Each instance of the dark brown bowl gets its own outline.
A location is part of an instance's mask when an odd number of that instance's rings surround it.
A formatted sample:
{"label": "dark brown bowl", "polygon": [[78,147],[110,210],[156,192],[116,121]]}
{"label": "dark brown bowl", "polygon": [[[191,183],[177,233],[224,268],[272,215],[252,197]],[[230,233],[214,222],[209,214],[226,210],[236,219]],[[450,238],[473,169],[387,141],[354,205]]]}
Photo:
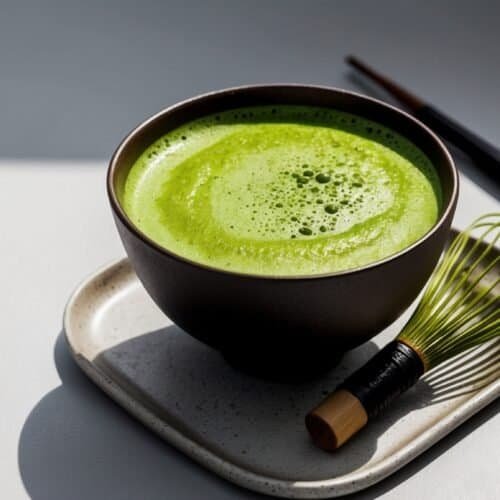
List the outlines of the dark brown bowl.
{"label": "dark brown bowl", "polygon": [[[456,205],[458,189],[458,176],[451,156],[438,137],[421,123],[402,111],[374,99],[333,88],[304,85],[260,85],[228,89],[193,98],[163,110],[137,127],[125,138],[112,157],[108,171],[107,186],[112,209],[119,233],[135,271],[150,295],[165,314],[189,334],[220,351],[234,364],[245,370],[274,378],[303,379],[335,365],[344,352],[368,340],[396,319],[414,300],[429,277],[445,244]],[[120,202],[127,173],[138,157],[150,144],[172,129],[202,116],[234,108],[267,104],[290,104],[328,107],[362,116],[387,126],[408,138],[426,153],[437,169],[443,190],[443,206],[439,219],[429,232],[409,247],[385,259],[357,269],[323,275],[278,277],[246,274],[217,269],[188,260],[158,245],[134,226],[121,207]]]}

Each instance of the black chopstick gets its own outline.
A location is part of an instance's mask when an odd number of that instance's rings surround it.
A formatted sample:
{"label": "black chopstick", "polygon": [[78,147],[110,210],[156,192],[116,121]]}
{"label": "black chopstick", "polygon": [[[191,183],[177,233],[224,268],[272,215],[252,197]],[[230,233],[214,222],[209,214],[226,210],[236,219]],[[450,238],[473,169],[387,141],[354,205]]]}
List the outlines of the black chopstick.
{"label": "black chopstick", "polygon": [[445,139],[455,145],[470,157],[478,168],[486,174],[495,182],[500,185],[500,149],[489,143],[454,120],[386,77],[365,64],[353,56],[348,56],[345,61],[382,87],[403,104],[420,120],[427,125]]}

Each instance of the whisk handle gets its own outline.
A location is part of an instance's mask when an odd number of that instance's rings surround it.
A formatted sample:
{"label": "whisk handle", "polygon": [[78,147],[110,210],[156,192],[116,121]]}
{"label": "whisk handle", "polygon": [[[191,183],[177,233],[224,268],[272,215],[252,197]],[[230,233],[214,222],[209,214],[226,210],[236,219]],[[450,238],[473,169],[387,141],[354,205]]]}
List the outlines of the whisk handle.
{"label": "whisk handle", "polygon": [[404,343],[397,341],[393,341],[386,346],[362,367],[354,373],[340,385],[334,393],[326,398],[323,402],[306,416],[306,425],[313,440],[319,447],[330,451],[336,449],[348,440],[364,426],[370,418],[374,418],[390,405],[392,401],[416,383],[424,371],[424,365],[416,352]]}
{"label": "whisk handle", "polygon": [[424,369],[423,363],[415,351],[405,344],[398,341],[393,341],[386,346],[361,368],[350,376],[340,387],[348,391],[360,400],[369,418],[373,418],[377,416],[389,406],[391,402],[415,384],[423,373]]}

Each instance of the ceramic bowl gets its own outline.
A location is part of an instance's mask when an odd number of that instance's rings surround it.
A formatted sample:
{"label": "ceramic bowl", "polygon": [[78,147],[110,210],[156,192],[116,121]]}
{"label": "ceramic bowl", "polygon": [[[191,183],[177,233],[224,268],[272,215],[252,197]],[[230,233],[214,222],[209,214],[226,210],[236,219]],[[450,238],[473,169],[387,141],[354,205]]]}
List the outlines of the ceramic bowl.
{"label": "ceramic bowl", "polygon": [[[288,380],[308,378],[335,365],[343,353],[368,340],[400,316],[418,295],[434,268],[446,242],[457,200],[458,179],[453,160],[440,139],[424,125],[406,113],[374,99],[339,89],[307,85],[259,85],[227,89],[195,97],[165,109],[141,124],[127,135],[112,157],[108,170],[107,187],[111,206],[119,233],[131,263],[148,293],[165,314],[189,334],[220,351],[234,365],[261,376]],[[284,104],[328,107],[355,114],[382,124],[402,134],[424,151],[433,163],[439,175],[443,193],[443,204],[437,221],[427,233],[412,245],[387,258],[356,269],[322,275],[273,277],[225,271],[186,259],[155,243],[131,222],[121,206],[124,182],[130,169],[140,154],[153,142],[176,127],[203,116],[233,108]]]}

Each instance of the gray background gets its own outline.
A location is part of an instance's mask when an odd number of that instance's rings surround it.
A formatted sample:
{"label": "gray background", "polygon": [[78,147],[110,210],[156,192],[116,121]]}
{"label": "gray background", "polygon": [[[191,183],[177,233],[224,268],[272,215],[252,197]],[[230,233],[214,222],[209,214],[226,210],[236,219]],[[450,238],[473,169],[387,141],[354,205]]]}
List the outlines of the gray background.
{"label": "gray background", "polygon": [[[355,52],[495,143],[500,143],[500,63],[500,2],[316,1],[196,1],[9,1],[0,1],[0,218],[8,224],[0,234],[2,288],[3,338],[5,343],[0,353],[2,410],[0,417],[0,492],[7,498],[62,499],[260,498],[214,477],[159,440],[126,415],[87,381],[70,359],[59,334],[63,304],[75,283],[99,264],[122,253],[110,219],[102,187],[105,161],[124,134],[143,118],[176,101],[209,90],[246,83],[289,81],[328,84],[386,97],[350,73],[343,63],[344,54]],[[500,459],[498,454],[499,408],[496,402],[396,475],[358,497],[363,498],[420,498],[423,490],[435,498],[493,499]],[[492,195],[499,192],[454,149],[460,169]],[[29,232],[16,230],[19,224],[31,224]],[[37,191],[53,185],[45,197]]]}
{"label": "gray background", "polygon": [[499,36],[500,2],[414,1],[236,1],[106,0],[102,1],[12,0],[0,2],[0,157],[107,158],[123,135],[146,116],[181,99],[210,90],[246,83],[269,82],[306,82],[362,89],[349,78],[343,59],[346,52],[358,54],[401,81],[486,137],[500,144],[500,129],[497,125],[500,107],[496,92],[500,87]]}

